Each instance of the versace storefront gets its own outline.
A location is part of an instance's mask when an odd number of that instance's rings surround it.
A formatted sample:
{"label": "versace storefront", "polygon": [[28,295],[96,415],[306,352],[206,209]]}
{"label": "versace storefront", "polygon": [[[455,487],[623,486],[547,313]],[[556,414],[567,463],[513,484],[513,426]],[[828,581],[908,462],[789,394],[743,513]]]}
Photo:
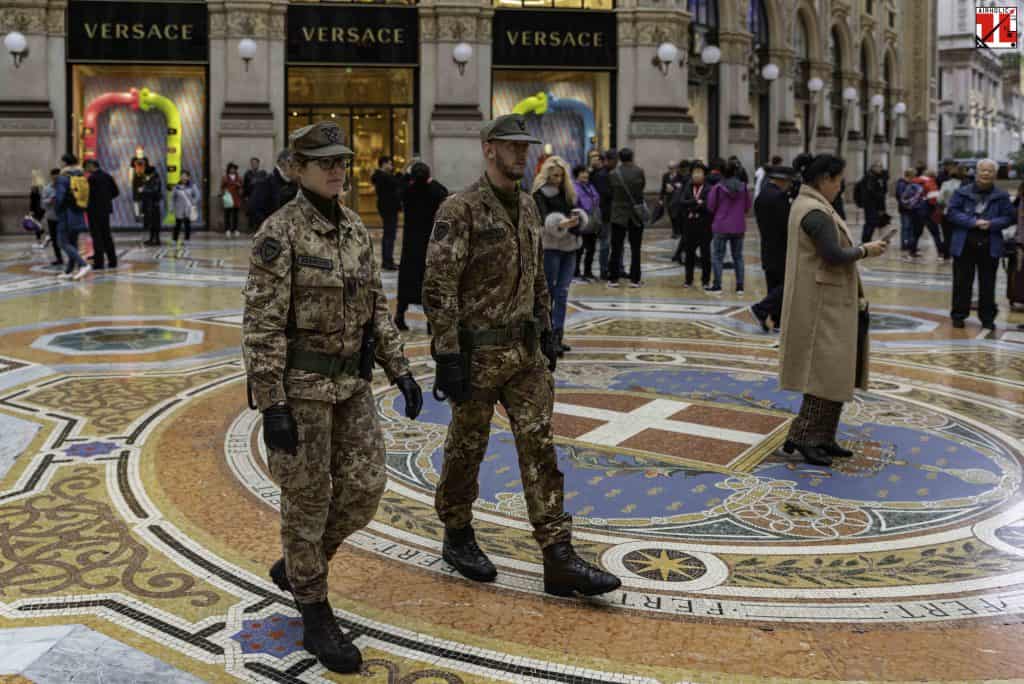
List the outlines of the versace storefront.
{"label": "versace storefront", "polygon": [[417,10],[413,7],[390,5],[296,5],[288,7],[286,85],[287,133],[318,120],[337,120],[355,154],[349,202],[366,216],[375,215],[375,194],[370,179],[380,155],[392,156],[397,169],[403,169],[413,156],[417,141],[418,39]]}

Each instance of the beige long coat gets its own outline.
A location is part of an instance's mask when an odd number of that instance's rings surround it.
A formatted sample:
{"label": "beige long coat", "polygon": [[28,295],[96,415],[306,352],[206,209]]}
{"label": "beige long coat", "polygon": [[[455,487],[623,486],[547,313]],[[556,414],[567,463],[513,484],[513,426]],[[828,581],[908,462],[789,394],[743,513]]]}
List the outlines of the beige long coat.
{"label": "beige long coat", "polygon": [[844,247],[853,246],[853,239],[846,224],[821,193],[805,183],[792,206],[788,227],[788,245],[781,327],[780,382],[782,389],[811,395],[837,402],[852,401],[859,363],[862,368],[861,389],[865,389],[868,381],[868,345],[859,359],[857,351],[858,313],[866,304],[856,262],[843,265],[830,265],[818,255],[816,245],[801,227],[802,220],[811,210],[822,210],[832,218],[839,233],[839,242]]}

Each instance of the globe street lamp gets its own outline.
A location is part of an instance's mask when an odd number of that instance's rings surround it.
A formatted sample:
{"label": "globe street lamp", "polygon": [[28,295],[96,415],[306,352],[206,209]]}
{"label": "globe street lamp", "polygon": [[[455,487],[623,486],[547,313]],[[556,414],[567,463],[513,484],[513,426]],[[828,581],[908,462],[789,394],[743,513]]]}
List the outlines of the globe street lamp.
{"label": "globe street lamp", "polygon": [[889,143],[890,147],[889,153],[890,159],[890,164],[891,168],[895,168],[895,149],[896,139],[899,133],[899,128],[900,118],[906,113],[907,107],[904,102],[900,101],[892,106],[892,117],[890,127],[891,134]]}
{"label": "globe street lamp", "polygon": [[656,53],[652,59],[652,64],[660,70],[663,76],[667,76],[671,63],[675,61],[678,55],[678,49],[672,42],[664,42],[657,46]]}
{"label": "globe street lamp", "polygon": [[811,110],[808,123],[811,127],[810,136],[808,146],[808,153],[813,155],[815,151],[817,134],[819,105],[820,94],[824,87],[824,83],[822,79],[817,77],[812,77],[807,82],[807,87],[810,94],[810,102]]}
{"label": "globe street lamp", "polygon": [[4,37],[4,45],[12,57],[15,68],[19,68],[21,63],[28,55],[27,39],[23,34],[17,31],[12,31]]}
{"label": "globe street lamp", "polygon": [[842,97],[844,102],[839,153],[839,156],[844,159],[846,158],[847,145],[852,106],[858,97],[858,91],[853,86],[848,86],[842,92]]}
{"label": "globe street lamp", "polygon": [[249,71],[249,65],[251,61],[257,54],[257,45],[255,41],[249,38],[242,38],[237,45],[237,50],[240,58],[243,60],[245,67],[245,71]]}
{"label": "globe street lamp", "polygon": [[877,93],[870,98],[871,110],[871,114],[868,135],[871,137],[867,140],[868,158],[869,165],[875,161],[874,150],[874,144],[875,136],[881,120],[880,112],[884,102],[884,96]]}
{"label": "globe street lamp", "polygon": [[473,49],[469,43],[464,42],[460,42],[453,47],[452,56],[453,61],[456,65],[459,72],[460,77],[464,75],[466,66],[472,57]]}

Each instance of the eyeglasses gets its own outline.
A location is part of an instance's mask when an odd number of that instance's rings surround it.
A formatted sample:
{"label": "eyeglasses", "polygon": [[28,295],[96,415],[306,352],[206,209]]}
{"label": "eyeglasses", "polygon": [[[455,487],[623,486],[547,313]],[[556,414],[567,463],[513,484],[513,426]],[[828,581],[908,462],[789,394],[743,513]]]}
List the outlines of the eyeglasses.
{"label": "eyeglasses", "polygon": [[349,162],[350,158],[346,156],[336,156],[338,157],[319,158],[314,160],[320,169],[326,172],[336,169],[344,169]]}

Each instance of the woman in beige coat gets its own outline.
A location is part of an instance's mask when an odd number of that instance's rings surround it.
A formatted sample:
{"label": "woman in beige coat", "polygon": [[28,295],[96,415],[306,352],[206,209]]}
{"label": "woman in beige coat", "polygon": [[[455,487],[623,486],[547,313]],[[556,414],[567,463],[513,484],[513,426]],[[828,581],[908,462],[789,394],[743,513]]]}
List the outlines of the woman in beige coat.
{"label": "woman in beige coat", "polygon": [[856,247],[847,225],[831,205],[843,184],[845,160],[823,153],[813,158],[800,170],[804,182],[790,212],[780,355],[780,384],[783,389],[803,393],[803,400],[799,415],[793,421],[784,449],[788,454],[798,450],[806,461],[818,465],[831,465],[833,457],[849,457],[853,453],[836,443],[836,433],[844,402],[852,400],[854,387],[866,388],[868,379],[868,347],[866,330],[859,345],[858,327],[862,311],[866,319],[867,306],[856,261],[882,255],[888,246],[886,241],[874,241]]}

